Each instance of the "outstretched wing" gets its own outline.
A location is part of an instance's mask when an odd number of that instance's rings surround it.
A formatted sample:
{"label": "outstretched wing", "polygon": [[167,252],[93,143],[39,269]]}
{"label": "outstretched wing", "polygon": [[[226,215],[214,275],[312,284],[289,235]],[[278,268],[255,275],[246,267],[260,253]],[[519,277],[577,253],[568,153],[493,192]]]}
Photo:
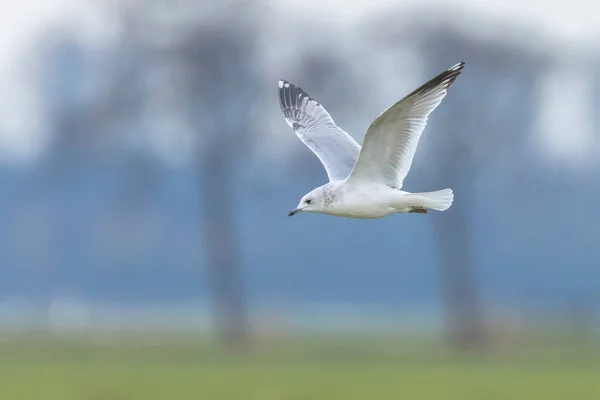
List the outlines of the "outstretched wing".
{"label": "outstretched wing", "polygon": [[383,183],[393,188],[400,189],[412,163],[417,146],[430,114],[441,102],[447,93],[447,89],[451,86],[463,69],[466,63],[460,62],[443,72],[420,87],[386,110],[371,123],[367,130],[362,148],[359,157],[350,177],[352,179],[374,181]]}
{"label": "outstretched wing", "polygon": [[306,146],[319,158],[325,169],[330,181],[345,180],[354,167],[360,151],[360,147],[350,135],[336,125],[333,119],[325,108],[300,88],[284,80],[279,80],[279,101],[286,121]]}

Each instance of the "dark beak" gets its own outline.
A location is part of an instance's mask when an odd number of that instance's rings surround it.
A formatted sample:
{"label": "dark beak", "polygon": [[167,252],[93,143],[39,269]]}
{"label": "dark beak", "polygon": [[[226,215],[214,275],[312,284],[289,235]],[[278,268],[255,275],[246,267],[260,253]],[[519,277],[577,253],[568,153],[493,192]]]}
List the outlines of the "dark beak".
{"label": "dark beak", "polygon": [[290,217],[294,215],[300,211],[302,210],[298,209],[295,209],[291,211],[290,211],[288,215],[288,217]]}

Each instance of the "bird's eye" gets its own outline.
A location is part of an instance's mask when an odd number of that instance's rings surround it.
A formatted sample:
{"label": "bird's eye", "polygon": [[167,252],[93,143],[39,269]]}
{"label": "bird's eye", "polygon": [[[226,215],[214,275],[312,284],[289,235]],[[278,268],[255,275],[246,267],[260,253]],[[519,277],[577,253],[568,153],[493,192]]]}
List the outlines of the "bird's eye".
{"label": "bird's eye", "polygon": [[306,202],[308,204],[310,204],[312,200],[311,199],[307,199]]}

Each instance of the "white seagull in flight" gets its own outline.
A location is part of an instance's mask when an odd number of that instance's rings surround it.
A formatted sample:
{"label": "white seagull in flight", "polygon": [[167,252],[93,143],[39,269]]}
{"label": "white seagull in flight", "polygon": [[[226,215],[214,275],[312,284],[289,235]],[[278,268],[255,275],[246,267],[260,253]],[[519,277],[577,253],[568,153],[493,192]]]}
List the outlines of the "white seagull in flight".
{"label": "white seagull in flight", "polygon": [[416,213],[425,214],[429,209],[443,211],[452,206],[453,194],[451,188],[431,192],[411,193],[401,190],[403,182],[410,169],[419,139],[426,125],[429,115],[441,102],[450,87],[463,70],[465,63],[460,62],[435,77],[387,109],[374,120],[367,129],[362,149],[352,137],[338,126],[324,107],[300,88],[284,80],[279,80],[279,101],[286,121],[302,141],[320,160],[328,175],[329,183],[319,187],[302,197],[297,207],[290,212],[289,217],[303,211],[353,218],[378,218],[399,213]]}

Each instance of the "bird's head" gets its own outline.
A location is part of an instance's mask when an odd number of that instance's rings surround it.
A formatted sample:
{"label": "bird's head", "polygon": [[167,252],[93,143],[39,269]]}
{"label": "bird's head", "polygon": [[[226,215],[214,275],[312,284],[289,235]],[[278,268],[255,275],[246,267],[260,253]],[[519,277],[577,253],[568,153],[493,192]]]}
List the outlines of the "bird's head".
{"label": "bird's head", "polygon": [[310,192],[302,197],[297,207],[288,214],[288,216],[292,216],[300,212],[311,212],[320,213],[324,212],[330,202],[330,196],[327,194],[330,192],[323,187],[319,187]]}

